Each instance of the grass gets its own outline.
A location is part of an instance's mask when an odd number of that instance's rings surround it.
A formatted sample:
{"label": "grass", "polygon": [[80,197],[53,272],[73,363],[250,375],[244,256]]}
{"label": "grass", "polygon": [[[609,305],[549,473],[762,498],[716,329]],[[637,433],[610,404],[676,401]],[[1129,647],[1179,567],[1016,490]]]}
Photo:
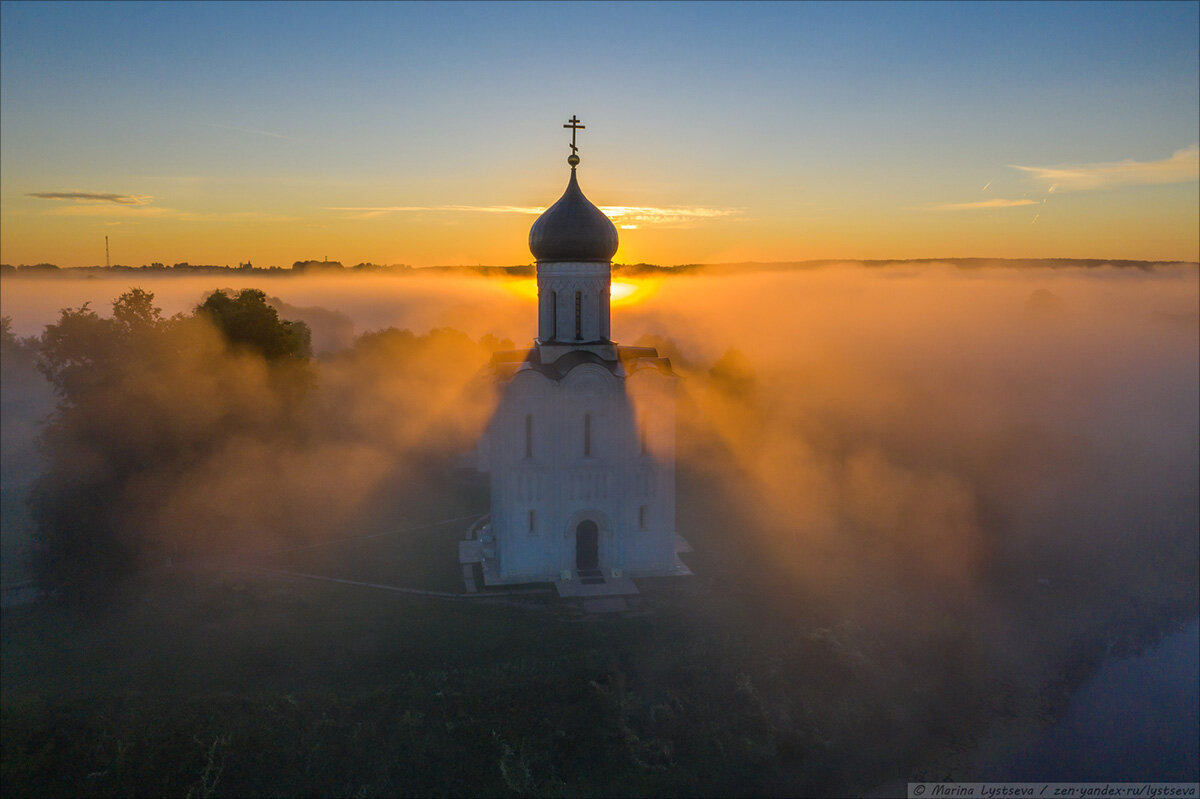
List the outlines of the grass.
{"label": "grass", "polygon": [[[969,620],[929,621],[901,629],[851,623],[806,598],[802,590],[755,580],[720,549],[736,521],[699,500],[687,504],[681,525],[694,525],[700,578],[651,590],[628,616],[582,617],[575,609],[553,603],[520,607],[423,599],[387,591],[206,566],[168,568],[128,585],[110,606],[87,615],[46,603],[3,613],[0,777],[7,795],[353,796],[394,795],[846,795],[904,776],[941,779],[997,721],[1023,715],[1050,718],[1071,686],[1086,678],[1118,635],[1152,637],[1164,614],[1195,612],[1195,585],[1161,580],[1138,600],[1103,601],[1085,591],[1047,592],[1032,582],[1002,575],[986,589],[1003,595],[1023,637],[1047,643],[1035,668],[1022,675]],[[361,520],[364,541],[276,554],[265,560],[274,567],[426,588],[460,589],[455,549],[462,525],[430,523],[472,506],[469,486],[410,492],[404,531],[385,525],[388,490]],[[720,498],[693,476],[685,476],[680,490]],[[702,575],[721,571],[720,585]]]}
{"label": "grass", "polygon": [[[531,610],[431,601],[330,584],[176,571],[139,585],[138,596],[102,618],[83,620],[45,606],[4,614],[3,778],[10,795],[144,794],[245,795],[546,794],[731,794],[826,790],[855,781],[902,719],[880,701],[873,709],[838,695],[859,667],[844,645],[825,639],[814,650],[803,632],[763,650],[768,636],[735,634],[737,609],[711,597],[659,596],[653,613],[627,618],[585,620],[560,609]],[[845,739],[874,727],[871,758],[849,757]],[[834,669],[816,682],[786,676],[811,656],[805,675]]]}

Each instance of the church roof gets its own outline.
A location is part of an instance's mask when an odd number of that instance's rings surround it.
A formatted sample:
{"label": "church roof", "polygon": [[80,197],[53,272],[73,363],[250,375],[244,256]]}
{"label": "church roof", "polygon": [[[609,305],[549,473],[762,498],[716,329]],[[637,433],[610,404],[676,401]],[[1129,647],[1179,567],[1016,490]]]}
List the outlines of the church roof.
{"label": "church roof", "polygon": [[505,379],[524,369],[533,370],[554,381],[563,380],[575,367],[588,363],[601,366],[619,376],[623,377],[645,368],[652,368],[668,376],[675,376],[669,359],[658,355],[655,348],[618,346],[618,360],[607,360],[591,352],[583,350],[574,350],[565,354],[548,364],[542,363],[536,348],[525,350],[501,351],[493,354],[491,365],[498,377]]}
{"label": "church roof", "polygon": [[529,235],[529,247],[537,262],[610,262],[618,247],[618,235],[615,225],[594,205],[584,196],[578,184],[576,170],[572,167],[568,185],[562,197],[542,214],[532,226]]}

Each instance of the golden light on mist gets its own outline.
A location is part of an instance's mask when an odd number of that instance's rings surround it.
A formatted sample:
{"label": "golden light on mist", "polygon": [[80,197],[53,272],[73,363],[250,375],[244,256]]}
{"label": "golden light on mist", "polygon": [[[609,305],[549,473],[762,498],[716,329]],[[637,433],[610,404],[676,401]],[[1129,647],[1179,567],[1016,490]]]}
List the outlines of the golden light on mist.
{"label": "golden light on mist", "polygon": [[616,304],[628,298],[632,298],[638,291],[638,285],[634,283],[626,281],[612,281],[610,287],[610,300],[611,304]]}
{"label": "golden light on mist", "polygon": [[[628,306],[642,301],[653,295],[657,287],[657,282],[648,280],[625,280],[612,280],[610,287],[610,306]],[[538,296],[538,291],[536,278],[529,278],[507,281],[505,285],[508,290],[525,300],[536,303]]]}
{"label": "golden light on mist", "polygon": [[507,280],[504,287],[521,298],[536,304],[538,297],[538,290],[536,278]]}
{"label": "golden light on mist", "polygon": [[657,278],[651,279],[640,278],[635,280],[627,278],[620,280],[615,280],[611,283],[610,306],[615,307],[621,307],[639,304],[653,297],[657,292],[661,281]]}

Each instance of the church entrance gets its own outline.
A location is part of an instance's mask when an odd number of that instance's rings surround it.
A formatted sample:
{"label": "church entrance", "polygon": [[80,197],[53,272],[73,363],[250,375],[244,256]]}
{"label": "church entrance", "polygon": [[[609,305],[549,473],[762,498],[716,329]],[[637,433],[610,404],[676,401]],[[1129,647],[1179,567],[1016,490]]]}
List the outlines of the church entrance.
{"label": "church entrance", "polygon": [[598,570],[598,545],[599,531],[596,523],[591,520],[584,520],[578,524],[576,531],[576,568],[579,572]]}

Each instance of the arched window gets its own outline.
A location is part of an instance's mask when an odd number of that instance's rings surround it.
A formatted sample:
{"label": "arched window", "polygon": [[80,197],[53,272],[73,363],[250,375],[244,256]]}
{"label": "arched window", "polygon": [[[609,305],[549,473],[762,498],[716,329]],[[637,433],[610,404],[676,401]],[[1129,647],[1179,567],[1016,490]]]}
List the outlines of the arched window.
{"label": "arched window", "polygon": [[583,445],[583,455],[586,457],[590,457],[592,453],[591,450],[591,418],[590,414],[585,414],[584,419],[584,425],[583,430],[584,434]]}
{"label": "arched window", "polygon": [[647,506],[644,505],[639,506],[638,519],[638,526],[640,530],[645,530],[647,527]]}
{"label": "arched window", "polygon": [[581,311],[582,307],[581,292],[577,291],[575,294],[575,340],[582,340],[582,326]]}
{"label": "arched window", "polygon": [[528,534],[535,534],[535,512],[532,508],[528,512]]}
{"label": "arched window", "polygon": [[525,458],[533,458],[533,418],[531,414],[527,414],[525,418]]}
{"label": "arched window", "polygon": [[550,340],[557,340],[557,292],[552,290],[550,295],[551,309]]}

